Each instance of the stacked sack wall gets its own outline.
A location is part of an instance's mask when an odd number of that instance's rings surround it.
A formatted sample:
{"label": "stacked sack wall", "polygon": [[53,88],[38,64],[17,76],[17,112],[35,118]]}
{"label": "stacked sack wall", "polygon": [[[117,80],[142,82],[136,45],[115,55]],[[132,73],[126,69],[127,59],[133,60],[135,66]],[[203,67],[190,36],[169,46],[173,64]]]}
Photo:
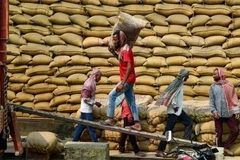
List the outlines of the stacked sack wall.
{"label": "stacked sack wall", "polygon": [[[162,134],[166,119],[166,113],[164,109],[159,109],[151,103],[171,82],[183,66],[190,70],[190,76],[184,87],[184,100],[208,100],[209,86],[213,83],[212,72],[217,67],[223,67],[227,75],[227,79],[235,85],[238,97],[240,97],[239,79],[240,75],[240,51],[239,47],[240,41],[240,2],[233,0],[102,0],[9,0],[9,38],[7,46],[8,54],[7,59],[8,73],[10,80],[8,91],[8,98],[11,102],[38,109],[75,117],[80,105],[80,90],[90,71],[94,68],[100,68],[103,76],[97,87],[96,98],[101,99],[104,105],[99,109],[94,107],[94,116],[96,121],[106,116],[107,102],[102,99],[107,99],[109,93],[119,80],[118,61],[112,56],[107,47],[113,27],[116,22],[120,10],[150,23],[141,31],[133,49],[135,62],[137,79],[134,89],[137,95],[148,95],[147,100],[142,103],[143,97],[137,99],[141,116],[141,121],[144,131]],[[197,126],[192,129],[200,131],[197,137],[199,141],[203,141],[211,144],[215,143],[215,130],[205,131],[199,128],[210,125],[214,128],[210,112],[208,115],[208,105],[199,105],[189,112]],[[98,130],[98,137],[111,142],[110,148],[115,149],[120,134]],[[145,139],[138,137],[141,150],[155,151],[158,141]],[[35,118],[39,116],[18,112],[19,117]],[[183,129],[181,125],[176,129],[176,136],[182,134]],[[235,147],[234,154],[240,155],[239,149]],[[120,109],[116,110],[117,118],[120,114]],[[156,108],[157,112],[153,112]],[[83,137],[87,137],[85,133]]]}

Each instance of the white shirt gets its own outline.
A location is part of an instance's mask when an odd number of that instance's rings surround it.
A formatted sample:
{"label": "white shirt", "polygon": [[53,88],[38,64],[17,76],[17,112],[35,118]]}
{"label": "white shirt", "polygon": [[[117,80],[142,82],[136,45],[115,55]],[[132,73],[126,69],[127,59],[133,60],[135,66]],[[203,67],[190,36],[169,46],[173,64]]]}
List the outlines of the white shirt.
{"label": "white shirt", "polygon": [[95,96],[96,95],[92,96],[92,99],[91,97],[87,103],[84,102],[84,99],[87,99],[83,97],[81,98],[80,111],[84,113],[92,113],[93,112],[93,108],[95,101]]}
{"label": "white shirt", "polygon": [[[174,114],[178,116],[182,113],[183,107],[183,85],[182,85],[179,91],[175,96],[172,101],[170,105],[168,106],[167,111],[168,114]],[[178,110],[175,114],[174,109],[175,108],[178,107]]]}

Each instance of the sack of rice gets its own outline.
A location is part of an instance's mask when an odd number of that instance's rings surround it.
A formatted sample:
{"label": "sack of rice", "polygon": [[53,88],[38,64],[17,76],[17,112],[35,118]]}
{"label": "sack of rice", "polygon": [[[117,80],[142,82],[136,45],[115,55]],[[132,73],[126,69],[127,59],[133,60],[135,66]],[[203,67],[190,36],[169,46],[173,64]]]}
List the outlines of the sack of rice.
{"label": "sack of rice", "polygon": [[[141,20],[143,19],[136,18],[126,13],[120,12],[118,22],[114,25],[113,32],[113,34],[116,30],[120,30],[122,31],[126,34],[127,38],[127,42],[131,48],[132,47],[133,47],[136,41],[141,30],[142,29],[147,25],[147,21]],[[113,48],[114,47],[113,45],[112,38],[111,38],[109,46]]]}

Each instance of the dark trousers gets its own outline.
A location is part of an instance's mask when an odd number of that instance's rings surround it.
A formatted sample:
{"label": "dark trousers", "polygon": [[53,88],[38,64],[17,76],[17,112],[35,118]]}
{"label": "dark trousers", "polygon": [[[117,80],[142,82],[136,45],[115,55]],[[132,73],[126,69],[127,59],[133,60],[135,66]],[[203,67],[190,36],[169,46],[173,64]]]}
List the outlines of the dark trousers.
{"label": "dark trousers", "polygon": [[[234,142],[238,136],[239,132],[238,121],[235,117],[234,115],[233,117],[229,118],[223,118],[215,119],[215,124],[216,132],[217,136],[216,134],[217,139],[216,142],[217,143],[216,145],[220,147],[225,147],[223,148],[229,149],[230,147]],[[226,122],[230,130],[230,133],[226,141],[223,146],[222,138],[223,132],[223,122]]]}
{"label": "dark trousers", "polygon": [[[73,141],[79,141],[81,135],[85,128],[87,128],[91,137],[92,141],[94,142],[98,142],[98,141],[95,129],[92,127],[84,125],[78,124],[78,126],[76,128],[75,133],[73,139]],[[82,113],[81,111],[81,115],[80,119],[91,121],[93,121],[93,114],[91,113]]]}
{"label": "dark trousers", "polygon": [[[185,128],[184,137],[184,139],[191,140],[192,128],[192,121],[190,117],[183,111],[182,111],[181,115],[178,116],[174,114],[168,114],[167,122],[165,130],[163,133],[164,136],[165,134],[165,132],[170,130],[172,131],[175,125],[178,121],[184,124]],[[164,151],[166,148],[167,142],[165,141],[161,141],[158,147],[159,152],[160,151]]]}
{"label": "dark trousers", "polygon": [[[137,136],[131,135],[127,135],[129,134],[122,133],[120,138],[119,145],[119,150],[120,152],[124,152],[125,150],[125,143],[128,136],[129,136],[129,139],[134,151],[134,153],[138,153],[139,152],[139,148],[137,144],[136,137]],[[131,121],[133,122],[129,122],[128,118],[126,116],[124,119],[123,117],[124,123],[124,127],[129,126],[131,126],[135,124],[133,120]]]}

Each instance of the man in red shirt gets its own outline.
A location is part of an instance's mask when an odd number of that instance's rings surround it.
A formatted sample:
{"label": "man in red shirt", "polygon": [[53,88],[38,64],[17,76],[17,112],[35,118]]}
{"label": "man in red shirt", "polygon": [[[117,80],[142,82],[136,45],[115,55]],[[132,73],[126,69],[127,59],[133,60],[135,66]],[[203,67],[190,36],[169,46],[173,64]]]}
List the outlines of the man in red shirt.
{"label": "man in red shirt", "polygon": [[114,125],[114,120],[113,120],[115,108],[115,102],[117,97],[123,93],[124,93],[127,101],[130,106],[133,116],[135,123],[133,126],[130,126],[131,129],[141,130],[141,126],[139,120],[138,110],[136,106],[134,93],[133,88],[133,86],[136,80],[136,77],[134,67],[134,59],[132,50],[127,43],[127,39],[125,34],[122,31],[118,30],[113,33],[113,37],[112,37],[114,45],[114,49],[110,48],[109,46],[109,50],[119,61],[120,78],[121,80],[117,85],[109,94],[109,103],[108,112],[107,114],[108,118],[104,123],[104,124],[109,125]]}
{"label": "man in red shirt", "polygon": [[[119,145],[119,151],[120,153],[124,153],[126,152],[125,149],[125,144],[127,137],[128,136],[129,136],[129,139],[135,154],[137,156],[143,157],[147,155],[143,154],[145,153],[139,152],[139,148],[137,144],[136,137],[137,136],[132,135],[127,135],[129,134],[122,133],[120,138]],[[122,109],[121,118],[123,119],[124,123],[123,122],[123,127],[126,127],[134,125],[133,115],[129,106],[125,98],[122,102]]]}

